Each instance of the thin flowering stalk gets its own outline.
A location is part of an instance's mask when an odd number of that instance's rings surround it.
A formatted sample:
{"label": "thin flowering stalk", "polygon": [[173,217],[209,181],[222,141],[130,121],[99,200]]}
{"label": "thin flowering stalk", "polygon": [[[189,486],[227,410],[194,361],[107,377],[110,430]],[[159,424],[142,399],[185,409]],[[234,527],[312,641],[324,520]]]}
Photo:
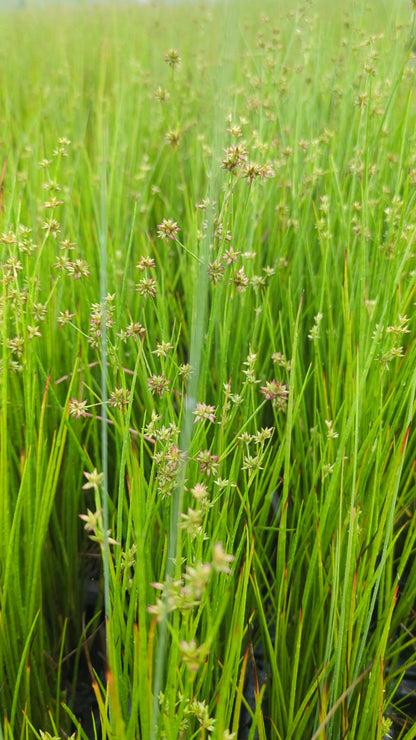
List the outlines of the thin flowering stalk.
{"label": "thin flowering stalk", "polygon": [[[111,618],[109,548],[108,481],[108,441],[107,408],[108,395],[107,386],[107,306],[106,297],[108,293],[107,273],[108,267],[107,240],[108,229],[107,218],[107,174],[104,153],[101,177],[100,242],[100,300],[102,308],[101,327],[101,413],[102,421],[101,425],[102,473],[102,511],[103,533],[103,559],[104,581],[104,596],[105,612],[107,620]],[[109,638],[108,631],[106,631],[106,647],[109,652]],[[105,150],[106,148],[106,132],[105,135]]]}
{"label": "thin flowering stalk", "polygon": [[203,261],[177,238],[177,234],[180,230],[176,222],[171,219],[164,218],[160,225],[159,223],[157,234],[158,237],[164,239],[167,244],[171,240],[177,243],[187,253],[199,262],[201,263]]}
{"label": "thin flowering stalk", "polygon": [[203,259],[196,254],[185,245],[180,240],[176,239],[176,243],[190,256],[200,264],[202,265],[203,263]]}
{"label": "thin flowering stalk", "polygon": [[[199,263],[199,268],[193,292],[189,364],[192,369],[184,405],[185,412],[183,417],[180,441],[181,450],[189,451],[194,432],[193,415],[200,381],[203,362],[203,343],[206,330],[209,276],[208,271],[210,238],[213,232],[213,224],[211,220],[200,248],[200,257],[192,253],[182,245],[182,249]],[[166,577],[176,576],[179,572],[182,549],[182,530],[179,526],[180,516],[183,511],[187,467],[185,463],[177,480],[177,487],[172,501],[168,542],[167,565]],[[166,616],[162,623],[155,655],[155,669],[153,685],[153,699],[151,740],[155,740],[156,736],[157,719],[159,715],[158,697],[161,690],[167,641],[167,622]],[[216,199],[210,194],[211,201]]]}

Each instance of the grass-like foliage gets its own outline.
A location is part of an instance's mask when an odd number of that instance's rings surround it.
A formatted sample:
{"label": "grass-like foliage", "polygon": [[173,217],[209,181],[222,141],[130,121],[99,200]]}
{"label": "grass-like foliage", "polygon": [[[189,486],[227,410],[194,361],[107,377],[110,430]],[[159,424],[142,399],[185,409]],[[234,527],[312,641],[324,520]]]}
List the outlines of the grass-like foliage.
{"label": "grass-like foliage", "polygon": [[273,2],[79,7],[2,12],[0,56],[0,334],[0,738],[97,737],[128,740],[180,739],[382,740],[393,719],[402,739],[416,737],[416,730],[397,698],[397,686],[414,659],[416,586],[415,461],[416,145],[416,87],[410,51],[412,28],[407,7],[375,0],[371,8],[361,3]]}

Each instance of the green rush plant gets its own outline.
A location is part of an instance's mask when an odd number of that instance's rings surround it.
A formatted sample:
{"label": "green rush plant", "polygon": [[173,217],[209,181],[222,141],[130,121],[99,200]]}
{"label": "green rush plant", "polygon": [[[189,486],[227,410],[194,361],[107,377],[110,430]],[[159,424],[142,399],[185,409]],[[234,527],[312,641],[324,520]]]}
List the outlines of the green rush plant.
{"label": "green rush plant", "polygon": [[61,738],[124,740],[322,740],[415,738],[414,719],[399,690],[404,676],[415,664],[416,546],[415,507],[416,103],[411,8],[376,0],[371,7],[355,1],[343,10],[325,0],[251,2],[233,0],[218,3],[132,4],[53,3],[0,12],[0,266],[0,739]]}

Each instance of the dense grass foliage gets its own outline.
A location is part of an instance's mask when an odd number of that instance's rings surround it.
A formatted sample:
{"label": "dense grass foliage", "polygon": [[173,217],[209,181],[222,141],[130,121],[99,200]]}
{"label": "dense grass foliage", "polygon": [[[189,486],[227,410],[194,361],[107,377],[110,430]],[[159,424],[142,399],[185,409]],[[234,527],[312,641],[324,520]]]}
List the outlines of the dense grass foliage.
{"label": "dense grass foliage", "polygon": [[[415,554],[415,375],[416,97],[407,8],[351,3],[342,12],[334,2],[248,3],[80,8],[3,13],[0,53],[0,175],[1,344],[0,409],[0,738],[43,737],[240,740],[243,715],[252,714],[250,738],[289,740],[382,740],[393,720],[401,738],[416,738],[416,729],[394,696],[405,669],[414,662],[416,585]],[[98,707],[89,731],[78,710],[79,684],[93,685]],[[254,686],[255,702],[247,703],[247,685]],[[261,648],[266,670],[255,669]]]}

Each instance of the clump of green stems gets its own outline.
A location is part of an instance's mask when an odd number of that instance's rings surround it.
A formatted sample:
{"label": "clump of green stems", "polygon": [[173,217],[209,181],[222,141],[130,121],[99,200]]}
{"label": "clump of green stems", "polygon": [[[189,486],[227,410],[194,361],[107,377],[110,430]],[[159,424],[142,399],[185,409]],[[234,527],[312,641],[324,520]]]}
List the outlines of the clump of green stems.
{"label": "clump of green stems", "polygon": [[[52,7],[40,12],[28,8],[2,15],[0,181],[1,341],[0,410],[0,738],[88,737],[76,710],[80,660],[86,659],[98,707],[91,736],[118,739],[238,738],[242,715],[251,714],[250,738],[292,740],[386,738],[392,717],[403,740],[416,737],[416,729],[394,696],[406,669],[413,664],[416,596],[415,543],[415,327],[416,221],[415,88],[409,15],[376,0],[370,9],[353,3],[344,13],[315,0],[293,4],[234,2],[205,5]],[[86,563],[91,552],[102,562],[97,615],[85,623]],[[106,671],[95,666],[92,640],[104,618]],[[254,651],[261,643],[266,671],[256,673]],[[255,706],[247,703],[246,681],[255,685]]]}

